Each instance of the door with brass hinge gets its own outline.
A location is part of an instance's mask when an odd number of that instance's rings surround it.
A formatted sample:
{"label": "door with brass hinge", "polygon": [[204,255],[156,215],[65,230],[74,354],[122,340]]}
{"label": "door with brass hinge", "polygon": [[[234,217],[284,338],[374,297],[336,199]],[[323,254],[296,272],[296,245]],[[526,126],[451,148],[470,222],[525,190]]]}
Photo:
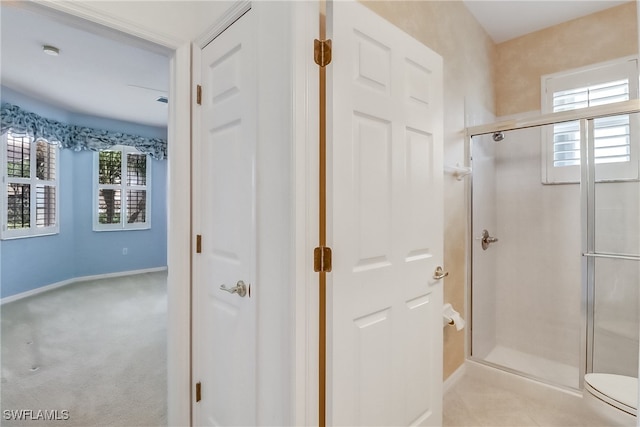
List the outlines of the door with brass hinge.
{"label": "door with brass hinge", "polygon": [[442,57],[357,2],[334,1],[327,19],[332,23],[332,62],[327,68],[332,78],[330,114],[332,118],[330,198],[328,223],[332,224],[330,243],[333,250],[332,270],[327,287],[331,289],[327,378],[327,425],[442,425],[442,280],[446,274],[437,269],[443,262],[443,140]]}
{"label": "door with brass hinge", "polygon": [[201,105],[194,107],[200,123],[199,136],[194,147],[194,229],[197,234],[194,251],[193,319],[193,339],[194,425],[257,425],[256,396],[256,349],[257,341],[255,276],[256,270],[255,178],[257,81],[254,12],[249,10],[201,50],[201,80],[196,97]]}

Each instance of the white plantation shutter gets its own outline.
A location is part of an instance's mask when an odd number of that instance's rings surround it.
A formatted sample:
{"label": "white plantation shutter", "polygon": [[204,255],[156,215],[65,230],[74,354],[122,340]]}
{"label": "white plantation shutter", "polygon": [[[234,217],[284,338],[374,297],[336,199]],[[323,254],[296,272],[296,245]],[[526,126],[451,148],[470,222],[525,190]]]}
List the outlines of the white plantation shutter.
{"label": "white plantation shutter", "polygon": [[[560,112],[627,101],[638,98],[638,59],[632,57],[542,77],[543,97],[543,112]],[[631,136],[637,133],[637,117],[625,115],[594,119],[594,146],[597,180],[638,179],[638,139]],[[549,125],[543,134],[543,183],[555,183],[579,182],[580,152],[580,130],[579,121]]]}
{"label": "white plantation shutter", "polygon": [[94,153],[94,194],[93,227],[94,231],[141,230],[150,228],[151,186],[151,156],[143,153],[133,147],[116,145],[107,150]]}
{"label": "white plantation shutter", "polygon": [[9,131],[0,137],[0,144],[2,148],[0,152],[1,181],[0,192],[0,208],[1,216],[0,239],[7,239],[55,234],[59,232],[58,172],[59,166],[58,146],[41,139],[36,141],[30,136],[17,134]]}
{"label": "white plantation shutter", "polygon": [[[598,119],[594,121],[595,152],[595,163],[627,162],[631,160],[630,153],[630,136],[629,115],[623,115]],[[629,80],[625,79],[574,89],[560,91],[553,93],[553,112],[567,111],[629,100]],[[580,165],[580,136],[579,121],[554,125],[553,140],[553,167]]]}

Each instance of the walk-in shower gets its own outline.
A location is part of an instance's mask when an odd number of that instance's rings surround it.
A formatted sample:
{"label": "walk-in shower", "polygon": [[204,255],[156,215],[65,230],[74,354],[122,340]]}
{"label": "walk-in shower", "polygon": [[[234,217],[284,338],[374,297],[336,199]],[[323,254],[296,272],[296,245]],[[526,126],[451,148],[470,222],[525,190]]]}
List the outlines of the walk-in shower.
{"label": "walk-in shower", "polygon": [[[640,137],[640,120],[637,103],[628,103],[616,110],[631,114],[614,114],[610,111],[590,109],[582,114],[584,119],[558,123],[558,116],[551,115],[510,125],[472,128],[470,146],[472,174],[470,311],[471,319],[470,355],[472,359],[548,383],[571,389],[581,389],[585,372],[602,372],[637,377],[640,315],[640,191],[638,150]],[[554,175],[560,168],[563,175],[560,180]]]}

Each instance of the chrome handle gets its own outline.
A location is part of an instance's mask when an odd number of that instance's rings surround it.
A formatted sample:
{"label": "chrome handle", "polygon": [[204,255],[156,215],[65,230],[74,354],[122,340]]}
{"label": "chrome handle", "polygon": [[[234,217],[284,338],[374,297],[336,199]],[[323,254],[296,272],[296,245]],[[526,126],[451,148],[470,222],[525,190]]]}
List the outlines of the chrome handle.
{"label": "chrome handle", "polygon": [[437,266],[433,276],[434,279],[439,280],[449,275],[449,272],[445,272],[442,268],[441,266]]}
{"label": "chrome handle", "polygon": [[481,241],[482,249],[486,251],[489,246],[489,244],[493,243],[498,242],[498,238],[492,237],[489,234],[488,230],[484,229],[482,233],[482,235],[480,239]]}
{"label": "chrome handle", "polygon": [[224,284],[220,286],[220,290],[222,290],[228,292],[232,294],[237,294],[241,297],[245,297],[247,293],[247,287],[244,282],[241,280],[237,282],[236,286],[235,286],[231,288],[227,288]]}

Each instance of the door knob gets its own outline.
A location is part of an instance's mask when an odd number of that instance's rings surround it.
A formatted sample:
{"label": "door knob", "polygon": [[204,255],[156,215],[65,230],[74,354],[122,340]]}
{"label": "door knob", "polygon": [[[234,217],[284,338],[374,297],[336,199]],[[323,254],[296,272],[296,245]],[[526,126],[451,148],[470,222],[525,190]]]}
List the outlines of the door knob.
{"label": "door knob", "polygon": [[434,279],[439,280],[449,275],[449,272],[445,272],[442,268],[441,266],[437,266],[433,276]]}
{"label": "door knob", "polygon": [[231,288],[227,288],[224,284],[220,286],[220,289],[224,291],[228,292],[232,294],[237,294],[241,297],[245,297],[247,293],[247,287],[244,282],[241,280],[237,282],[236,286],[235,286]]}
{"label": "door knob", "polygon": [[497,238],[490,236],[488,230],[484,229],[482,233],[482,235],[480,239],[481,241],[481,245],[483,250],[487,250],[489,246],[489,244],[494,243],[498,241],[498,238]]}

